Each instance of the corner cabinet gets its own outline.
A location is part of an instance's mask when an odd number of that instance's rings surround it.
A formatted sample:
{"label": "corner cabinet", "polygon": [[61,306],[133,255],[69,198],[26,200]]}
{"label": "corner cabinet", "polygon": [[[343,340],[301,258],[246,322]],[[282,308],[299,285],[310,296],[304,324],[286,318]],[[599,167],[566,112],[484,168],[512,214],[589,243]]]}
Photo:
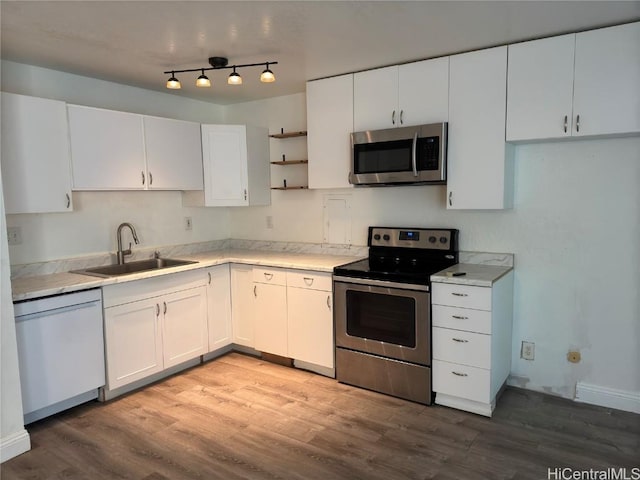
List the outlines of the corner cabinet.
{"label": "corner cabinet", "polygon": [[287,312],[287,273],[285,269],[265,267],[254,267],[252,271],[255,320],[255,341],[254,348],[259,351],[281,356],[288,357]]}
{"label": "corner cabinet", "polygon": [[204,180],[204,192],[186,192],[183,196],[183,204],[187,206],[235,206],[266,205],[270,204],[270,174],[268,132],[266,128],[253,127],[244,125],[201,125]]}
{"label": "corner cabinet", "polygon": [[231,264],[230,269],[231,293],[231,305],[233,330],[233,343],[245,347],[254,348],[255,336],[253,280],[253,269],[251,265]]}
{"label": "corner cabinet", "polygon": [[510,271],[488,287],[432,282],[432,288],[433,360],[432,367],[433,389],[436,394],[436,403],[491,417],[498,394],[506,381],[511,369],[512,321],[513,309],[513,271]]}
{"label": "corner cabinet", "polygon": [[232,333],[231,290],[230,272],[228,263],[209,268],[207,271],[207,293],[208,315],[208,351],[212,352],[229,345],[233,342]]}
{"label": "corner cabinet", "polygon": [[509,45],[509,67],[506,141],[522,141],[604,135],[626,135],[640,132],[640,89],[640,22],[624,25]]}
{"label": "corner cabinet", "polygon": [[1,134],[2,140],[2,173],[4,188],[5,209],[7,214],[62,212],[72,211],[70,150],[66,108],[65,102],[2,92],[1,96],[2,110]]}
{"label": "corner cabinet", "polygon": [[310,189],[333,188],[349,188],[353,186],[348,182],[351,162],[351,148],[350,135],[353,131],[353,74],[307,82],[306,96],[307,106],[307,122],[308,136],[307,143],[309,164],[308,169],[308,184]]}
{"label": "corner cabinet", "polygon": [[447,209],[500,209],[511,208],[513,192],[513,148],[505,142],[505,132],[507,64],[507,46],[450,56],[450,72],[447,183]]}

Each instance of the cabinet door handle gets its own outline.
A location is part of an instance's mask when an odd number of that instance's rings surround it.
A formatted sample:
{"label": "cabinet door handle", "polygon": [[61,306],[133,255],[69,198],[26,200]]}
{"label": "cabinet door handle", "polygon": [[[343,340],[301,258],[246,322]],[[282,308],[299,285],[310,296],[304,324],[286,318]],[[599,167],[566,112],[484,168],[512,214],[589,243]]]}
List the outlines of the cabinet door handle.
{"label": "cabinet door handle", "polygon": [[257,285],[254,285],[253,294],[254,292],[254,297],[257,297]]}
{"label": "cabinet door handle", "polygon": [[167,310],[167,303],[165,302],[163,302],[163,306],[164,306],[163,310],[163,314],[165,314],[166,316]]}
{"label": "cabinet door handle", "polygon": [[244,189],[244,199],[246,202],[247,198],[247,191],[248,190]]}
{"label": "cabinet door handle", "polygon": [[397,111],[393,110],[392,115],[392,124],[395,125],[396,123],[395,116],[396,118],[396,112]]}
{"label": "cabinet door handle", "polygon": [[212,279],[212,277],[211,272],[208,272],[208,284],[211,285]]}
{"label": "cabinet door handle", "polygon": [[565,115],[564,118],[564,131],[566,134],[568,127],[568,115]]}
{"label": "cabinet door handle", "polygon": [[158,318],[160,311],[160,309],[159,304],[156,304],[156,315]]}
{"label": "cabinet door handle", "polygon": [[331,310],[330,295],[328,295],[327,298],[327,306],[329,310]]}
{"label": "cabinet door handle", "polygon": [[576,132],[579,132],[580,126],[580,115],[578,114],[576,118]]}
{"label": "cabinet door handle", "polygon": [[452,371],[451,373],[457,376],[463,377],[467,377],[468,375],[469,374],[457,372],[456,371]]}
{"label": "cabinet door handle", "polygon": [[462,297],[466,297],[469,295],[465,293],[452,292],[451,294],[455,296]]}
{"label": "cabinet door handle", "polygon": [[145,176],[144,171],[141,171],[142,183],[143,186],[145,183]]}
{"label": "cabinet door handle", "polygon": [[469,318],[467,316],[453,315],[451,316],[455,319],[461,320],[465,320]]}
{"label": "cabinet door handle", "polygon": [[273,278],[273,274],[271,273],[267,273],[265,272],[263,273],[266,280],[269,281]]}
{"label": "cabinet door handle", "polygon": [[399,116],[401,126],[403,123],[403,110],[401,110],[400,113],[400,118]]}
{"label": "cabinet door handle", "polygon": [[153,181],[152,173],[150,172],[148,172],[149,178],[149,185],[152,185]]}
{"label": "cabinet door handle", "polygon": [[460,343],[468,343],[468,340],[464,339],[454,338],[451,339],[454,341]]}
{"label": "cabinet door handle", "polygon": [[66,208],[68,209],[70,207],[71,199],[69,193],[64,194],[66,195]]}
{"label": "cabinet door handle", "polygon": [[453,192],[451,191],[450,190],[448,198],[449,206],[452,206],[452,196]]}
{"label": "cabinet door handle", "polygon": [[312,286],[314,279],[310,277],[303,277],[303,279],[306,285],[308,286]]}

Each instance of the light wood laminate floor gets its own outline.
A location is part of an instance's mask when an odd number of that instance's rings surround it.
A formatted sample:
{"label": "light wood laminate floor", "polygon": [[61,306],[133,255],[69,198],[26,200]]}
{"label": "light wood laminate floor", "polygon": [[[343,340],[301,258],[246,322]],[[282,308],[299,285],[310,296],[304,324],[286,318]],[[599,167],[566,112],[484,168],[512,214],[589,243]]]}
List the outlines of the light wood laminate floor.
{"label": "light wood laminate floor", "polygon": [[640,466],[640,415],[586,405],[519,389],[506,389],[492,419],[439,406],[428,407],[341,384],[322,376],[261,361],[253,357],[232,353],[105,404],[92,402],[28,426],[32,443],[32,450],[1,465],[1,479],[106,479],[111,478],[156,480],[169,479],[351,479],[547,479],[548,468],[567,467],[582,470]]}

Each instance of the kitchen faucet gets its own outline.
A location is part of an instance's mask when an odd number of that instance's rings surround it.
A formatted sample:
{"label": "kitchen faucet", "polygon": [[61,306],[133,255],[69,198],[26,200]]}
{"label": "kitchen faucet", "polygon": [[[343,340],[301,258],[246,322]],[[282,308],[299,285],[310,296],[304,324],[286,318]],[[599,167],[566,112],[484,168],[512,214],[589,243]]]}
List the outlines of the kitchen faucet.
{"label": "kitchen faucet", "polygon": [[131,255],[131,243],[129,243],[129,247],[126,251],[122,249],[122,229],[127,226],[131,231],[135,244],[139,244],[139,242],[135,229],[132,224],[125,222],[120,224],[117,230],[117,244],[118,248],[117,255],[117,264],[125,264],[125,255]]}

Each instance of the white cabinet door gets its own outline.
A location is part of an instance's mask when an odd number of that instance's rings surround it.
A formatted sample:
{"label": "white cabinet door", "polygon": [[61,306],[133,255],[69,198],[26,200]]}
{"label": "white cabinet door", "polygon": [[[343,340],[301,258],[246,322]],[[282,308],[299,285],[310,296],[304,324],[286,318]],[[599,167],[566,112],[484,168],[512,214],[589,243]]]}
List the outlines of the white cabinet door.
{"label": "white cabinet door", "polygon": [[173,293],[160,298],[163,317],[163,357],[165,369],[197,357],[206,353],[208,344],[206,290],[204,286]]}
{"label": "white cabinet door", "polygon": [[233,342],[240,345],[253,348],[254,346],[254,313],[253,309],[254,303],[252,273],[252,267],[249,265],[232,264],[230,268],[231,282],[231,296],[233,335]]}
{"label": "white cabinet door", "polygon": [[576,34],[574,103],[574,136],[619,134],[640,132],[640,22],[585,32]]}
{"label": "white cabinet door", "polygon": [[447,209],[499,209],[510,208],[512,199],[512,176],[510,169],[509,149],[505,142],[506,88],[507,46],[450,56],[450,72]]}
{"label": "white cabinet door", "polygon": [[160,307],[156,299],[152,298],[125,304],[105,309],[105,336],[107,368],[107,389],[112,390],[136,381],[163,370],[162,338],[160,325],[161,319]]}
{"label": "white cabinet door", "polygon": [[306,94],[307,102],[307,114],[308,182],[309,188],[345,188],[352,187],[348,180],[351,161],[351,149],[350,134],[354,131],[353,122],[353,74],[308,82]]}
{"label": "white cabinet door", "polygon": [[288,356],[287,335],[287,304],[286,287],[282,285],[276,285],[261,283],[253,283],[254,295],[255,349],[259,351],[282,356]]}
{"label": "white cabinet door", "polygon": [[288,329],[288,353],[292,358],[328,368],[334,368],[334,346],[332,300],[332,292],[326,291],[287,287]]}
{"label": "white cabinet door", "polygon": [[354,73],[354,131],[360,131],[391,128],[399,125],[398,96],[398,66],[389,67]]}
{"label": "white cabinet door", "polygon": [[108,190],[145,189],[147,184],[144,149],[142,115],[73,105],[69,105],[68,110],[71,145],[73,190]]}
{"label": "white cabinet door", "polygon": [[449,79],[449,56],[435,59],[399,65],[399,95],[398,99],[399,117],[399,126],[408,126],[444,122],[448,121],[449,107],[448,103]]}
{"label": "white cabinet door", "polygon": [[202,146],[200,124],[192,122],[156,117],[144,116],[144,132],[148,178],[148,188],[155,190],[203,190],[203,184]]}
{"label": "white cabinet door", "polygon": [[13,94],[3,92],[1,99],[2,120],[1,124],[2,150],[1,158],[4,189],[5,209],[7,214],[59,212],[72,211],[71,192],[70,151],[66,107],[65,102]]}
{"label": "white cabinet door", "polygon": [[208,301],[208,351],[213,351],[226,346],[232,343],[231,289],[229,266],[225,264],[213,267],[208,270],[207,303]]}
{"label": "white cabinet door", "polygon": [[572,128],[573,82],[573,71],[575,40],[575,35],[571,34],[512,45],[508,45],[508,57],[507,120],[506,141],[523,141],[535,139],[547,139],[571,136]]}

